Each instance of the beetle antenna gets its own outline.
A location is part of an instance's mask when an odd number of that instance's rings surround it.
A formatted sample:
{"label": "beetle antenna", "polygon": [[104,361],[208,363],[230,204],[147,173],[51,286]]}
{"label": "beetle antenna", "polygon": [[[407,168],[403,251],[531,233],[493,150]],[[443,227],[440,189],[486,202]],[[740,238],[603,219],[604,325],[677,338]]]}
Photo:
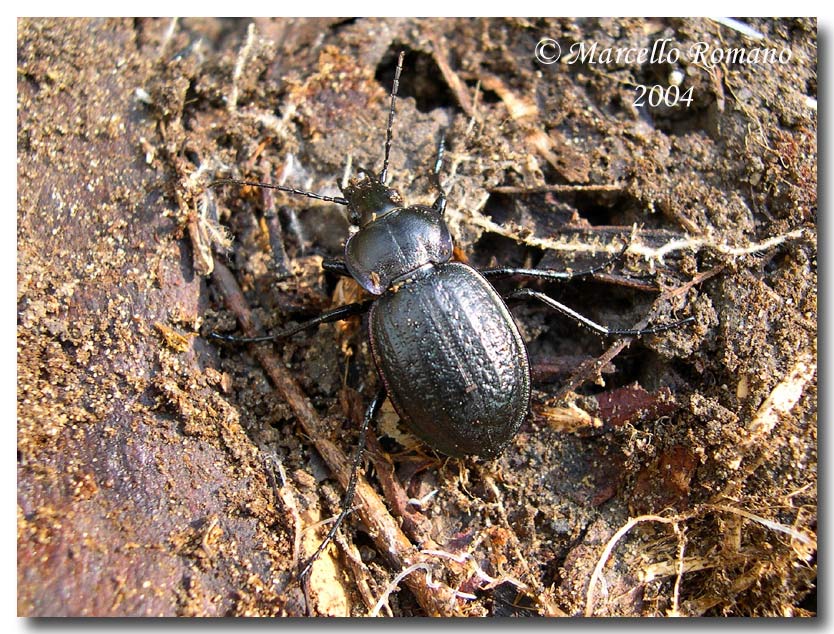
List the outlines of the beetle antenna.
{"label": "beetle antenna", "polygon": [[285,186],[255,181],[251,181],[232,179],[218,179],[211,182],[207,187],[212,188],[227,184],[231,184],[251,186],[277,190],[284,192],[308,197],[308,198],[344,205],[349,205],[348,200],[342,197],[333,197],[297,189]]}
{"label": "beetle antenna", "polygon": [[388,123],[386,133],[386,138],[383,167],[379,179],[382,184],[386,184],[390,150],[392,139],[392,131],[395,114],[395,106],[399,85],[399,81],[404,59],[405,51],[401,51],[399,55],[395,73],[391,95]]}

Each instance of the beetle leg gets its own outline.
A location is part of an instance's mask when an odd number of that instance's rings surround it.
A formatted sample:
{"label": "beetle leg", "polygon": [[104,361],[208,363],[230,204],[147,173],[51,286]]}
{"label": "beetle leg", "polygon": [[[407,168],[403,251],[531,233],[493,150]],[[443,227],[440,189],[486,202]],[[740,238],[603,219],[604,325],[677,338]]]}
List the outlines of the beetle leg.
{"label": "beetle leg", "polygon": [[520,288],[508,295],[506,299],[520,299],[531,298],[539,301],[597,333],[606,336],[640,336],[668,330],[696,321],[693,316],[672,323],[653,326],[641,329],[613,329],[600,325],[563,304],[542,293],[526,288]]}
{"label": "beetle leg", "polygon": [[516,275],[540,279],[568,281],[567,280],[590,276],[596,273],[604,270],[623,257],[629,246],[628,242],[618,253],[597,266],[584,270],[574,272],[558,271],[543,269],[511,268],[505,267],[489,269],[478,271],[488,279],[512,276]]}
{"label": "beetle leg", "polygon": [[341,503],[341,511],[332,525],[325,538],[297,575],[297,578],[302,578],[309,572],[314,562],[332,540],[336,532],[350,511],[355,492],[359,472],[365,447],[368,427],[377,415],[386,397],[385,389],[381,388],[368,406],[359,433],[358,445],[353,460],[350,478]]}
{"label": "beetle leg", "polygon": [[254,337],[238,337],[234,335],[227,335],[214,332],[209,334],[210,338],[233,343],[255,343],[278,340],[291,336],[308,328],[321,324],[344,320],[352,316],[362,314],[369,309],[374,299],[361,302],[347,304],[320,314],[316,317],[280,332],[274,334]]}
{"label": "beetle leg", "polygon": [[440,194],[433,205],[433,207],[441,217],[444,213],[446,204],[446,194],[440,181],[439,174],[442,164],[445,148],[445,131],[441,131],[434,168],[431,175],[431,179],[434,186]]}
{"label": "beetle leg", "polygon": [[333,259],[331,260],[324,260],[322,263],[323,270],[345,277],[352,277],[346,266],[345,262],[341,260]]}

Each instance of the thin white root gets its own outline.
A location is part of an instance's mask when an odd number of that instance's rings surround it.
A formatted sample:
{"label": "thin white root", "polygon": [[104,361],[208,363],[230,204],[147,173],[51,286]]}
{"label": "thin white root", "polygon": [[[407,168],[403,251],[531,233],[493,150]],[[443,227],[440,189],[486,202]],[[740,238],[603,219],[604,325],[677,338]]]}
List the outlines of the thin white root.
{"label": "thin white root", "polygon": [[411,573],[421,569],[426,571],[426,585],[430,588],[435,588],[439,585],[431,581],[431,569],[426,563],[416,563],[406,568],[399,573],[386,588],[374,607],[369,614],[370,617],[377,617],[381,609],[387,604],[388,598],[392,592],[396,590],[400,582]]}
{"label": "thin white root", "polygon": [[690,237],[683,239],[673,240],[658,248],[653,248],[638,242],[633,243],[628,247],[628,252],[640,255],[647,260],[655,260],[662,263],[664,257],[676,251],[687,250],[697,251],[703,248],[707,248],[732,257],[739,257],[765,251],[788,240],[800,238],[805,232],[802,228],[782,235],[772,237],[758,243],[751,243],[742,247],[736,247],[725,244],[716,243],[707,237]]}
{"label": "thin white root", "polygon": [[612,537],[606,545],[596,565],[591,578],[586,596],[586,605],[584,615],[587,617],[593,617],[594,606],[596,597],[596,587],[602,575],[602,571],[618,541],[630,531],[635,526],[640,523],[648,521],[652,521],[676,525],[681,518],[670,518],[654,515],[644,515],[629,519]]}
{"label": "thin white root", "polygon": [[673,604],[670,612],[670,616],[681,616],[679,606],[680,592],[680,588],[684,571],[684,558],[686,545],[685,528],[681,528],[677,523],[673,525],[676,534],[678,535],[679,545],[676,580],[675,581],[673,593]]}
{"label": "thin white root", "polygon": [[474,574],[488,584],[486,587],[493,587],[508,582],[521,589],[528,589],[527,585],[520,581],[508,576],[497,578],[491,576],[486,573],[471,554],[467,553],[463,553],[458,555],[444,551],[431,549],[421,550],[421,554],[435,556],[449,559],[457,563],[462,564],[469,562],[471,564]]}
{"label": "thin white root", "polygon": [[[758,242],[754,242],[743,246],[733,246],[715,241],[709,236],[674,239],[659,247],[652,247],[641,242],[635,226],[627,252],[643,257],[647,261],[662,263],[664,258],[673,253],[686,250],[696,252],[702,249],[709,249],[731,257],[739,257],[764,251],[790,240],[804,236],[804,229],[799,229]],[[550,238],[541,238],[517,227],[503,226],[493,222],[491,218],[476,210],[465,217],[454,209],[448,209],[447,214],[453,223],[465,221],[486,231],[503,236],[533,247],[560,252],[597,254],[602,253],[613,255],[620,252],[622,246],[615,243],[605,244],[599,242],[585,243],[575,240],[567,241]],[[480,210],[486,202],[486,198],[475,208]]]}

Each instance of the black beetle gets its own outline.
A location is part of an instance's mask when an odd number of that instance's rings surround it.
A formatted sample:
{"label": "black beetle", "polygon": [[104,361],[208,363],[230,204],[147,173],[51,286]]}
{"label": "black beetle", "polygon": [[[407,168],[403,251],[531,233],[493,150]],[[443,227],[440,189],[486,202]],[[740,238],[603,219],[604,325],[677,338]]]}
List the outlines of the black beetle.
{"label": "black beetle", "polygon": [[[369,336],[375,364],[384,386],[369,404],[364,418],[349,483],[340,514],[323,542],[298,575],[303,576],[332,538],[350,508],[367,431],[386,396],[407,426],[428,445],[449,456],[478,455],[487,459],[497,456],[511,441],[528,413],[530,396],[530,368],[525,344],[504,301],[488,279],[513,275],[562,280],[590,275],[607,267],[615,258],[591,269],[575,273],[530,269],[501,268],[479,272],[464,263],[452,262],[452,239],[443,217],[447,200],[439,179],[445,142],[441,135],[432,180],[439,194],[433,206],[405,205],[399,193],[386,186],[395,105],[404,53],[400,53],[392,89],[383,166],[378,177],[364,173],[342,190],[343,197],[331,197],[279,185],[220,178],[212,186],[227,183],[260,186],[347,206],[351,223],[360,228],[346,240],[344,262],[325,262],[324,269],[355,279],[374,299],[342,306],[276,335],[250,338],[213,334],[216,339],[239,342],[268,341],[287,337],[309,327],[369,311]],[[669,329],[693,321],[692,317],[676,322],[640,330],[605,328],[542,293],[522,287],[506,298],[535,298],[600,334],[637,336]]]}

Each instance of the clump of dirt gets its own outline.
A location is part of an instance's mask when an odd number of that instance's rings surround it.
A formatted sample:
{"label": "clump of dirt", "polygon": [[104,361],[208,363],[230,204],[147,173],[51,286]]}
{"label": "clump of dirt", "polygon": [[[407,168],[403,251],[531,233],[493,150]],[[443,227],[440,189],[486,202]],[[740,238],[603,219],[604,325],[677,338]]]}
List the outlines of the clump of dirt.
{"label": "clump of dirt", "polygon": [[[18,607],[20,615],[723,615],[813,615],[816,610],[816,21],[803,19],[745,21],[761,39],[712,21],[683,19],[25,20],[18,22]],[[352,281],[321,272],[322,259],[338,258],[349,228],[341,206],[251,187],[207,187],[216,178],[254,179],[336,197],[347,172],[381,169],[391,83],[399,52],[406,51],[391,147],[390,182],[409,203],[431,204],[436,195],[429,175],[441,133],[447,140],[442,179],[458,258],[478,268],[505,266],[582,270],[629,249],[603,272],[564,284],[507,279],[495,283],[503,294],[525,282],[600,323],[623,329],[693,316],[686,326],[643,338],[606,341],[538,304],[511,305],[530,352],[536,381],[528,421],[500,459],[446,459],[410,436],[387,404],[369,438],[369,458],[353,512],[303,588],[292,576],[322,538],[311,526],[338,513],[360,422],[378,383],[361,318],[308,330],[273,345],[218,345],[210,332],[274,332],[335,306],[367,299]],[[716,50],[789,50],[786,63],[698,62],[686,53],[703,43]],[[600,61],[605,50],[650,48],[661,40],[683,53],[680,59]],[[636,106],[639,87],[673,84],[689,103]],[[543,37],[558,43],[564,56],[553,65],[533,55]],[[599,54],[572,62],[570,54],[583,44]]]}

